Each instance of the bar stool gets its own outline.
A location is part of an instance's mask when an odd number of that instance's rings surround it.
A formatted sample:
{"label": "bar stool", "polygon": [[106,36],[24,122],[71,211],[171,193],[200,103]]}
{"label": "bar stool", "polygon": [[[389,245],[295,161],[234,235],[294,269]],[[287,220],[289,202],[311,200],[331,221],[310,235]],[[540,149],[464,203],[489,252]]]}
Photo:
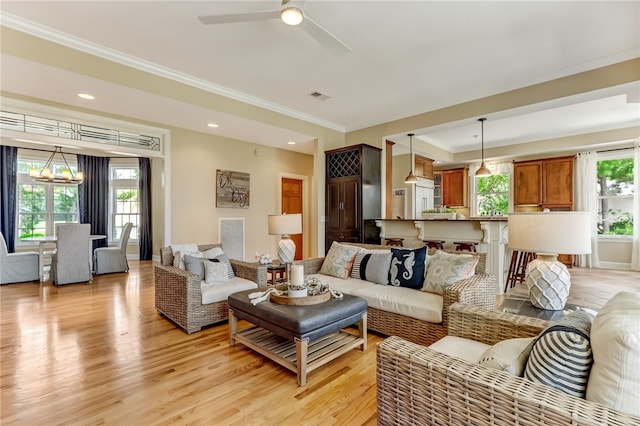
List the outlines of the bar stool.
{"label": "bar stool", "polygon": [[402,247],[403,245],[404,238],[385,238],[385,245],[392,246],[397,246]]}
{"label": "bar stool", "polygon": [[444,245],[445,241],[443,240],[423,240],[423,242],[429,249],[433,248],[441,250],[444,250]]}
{"label": "bar stool", "polygon": [[468,242],[454,242],[456,252],[457,251],[465,251],[476,252],[476,247],[478,244],[478,242],[470,242],[466,241]]}
{"label": "bar stool", "polygon": [[526,269],[528,263],[536,258],[535,253],[514,250],[512,253],[510,264],[504,291],[506,292],[508,289],[513,287],[517,284],[525,281]]}

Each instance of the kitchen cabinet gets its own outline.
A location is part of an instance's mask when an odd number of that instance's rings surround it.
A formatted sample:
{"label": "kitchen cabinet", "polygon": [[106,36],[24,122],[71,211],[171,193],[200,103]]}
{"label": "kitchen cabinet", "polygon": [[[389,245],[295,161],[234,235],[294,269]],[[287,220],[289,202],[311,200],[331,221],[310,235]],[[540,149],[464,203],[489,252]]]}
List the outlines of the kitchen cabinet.
{"label": "kitchen cabinet", "polygon": [[417,155],[415,155],[414,168],[414,175],[422,177],[426,179],[434,179],[433,160],[428,158]]}
{"label": "kitchen cabinet", "polygon": [[442,171],[442,179],[441,183],[442,197],[442,204],[447,207],[459,208],[467,206],[467,180],[468,172],[466,168],[459,168],[461,169],[445,170]]}
{"label": "kitchen cabinet", "polygon": [[325,251],[328,251],[333,241],[363,243],[367,242],[379,243],[379,232],[373,219],[381,218],[381,150],[371,146],[362,144],[326,151],[326,199]]}
{"label": "kitchen cabinet", "polygon": [[438,208],[442,206],[442,172],[438,171],[434,171],[434,208]]}
{"label": "kitchen cabinet", "polygon": [[573,157],[561,157],[557,158],[519,162],[514,162],[514,206],[539,206],[543,208],[571,210],[573,206]]}

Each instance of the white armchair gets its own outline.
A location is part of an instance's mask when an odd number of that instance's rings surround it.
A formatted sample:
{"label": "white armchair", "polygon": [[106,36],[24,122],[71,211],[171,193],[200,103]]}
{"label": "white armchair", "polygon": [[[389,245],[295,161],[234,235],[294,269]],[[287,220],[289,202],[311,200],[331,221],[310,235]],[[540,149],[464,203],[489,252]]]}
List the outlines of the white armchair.
{"label": "white armchair", "polygon": [[39,280],[39,253],[35,252],[8,253],[6,242],[3,235],[0,233],[1,242],[0,247],[0,284],[4,284],[34,281]]}
{"label": "white armchair", "polygon": [[92,279],[91,266],[90,267],[91,253],[89,248],[90,236],[90,224],[56,224],[57,244],[57,250],[52,259],[51,270],[51,278],[54,284],[57,285],[81,282],[87,282]]}
{"label": "white armchair", "polygon": [[124,225],[120,239],[119,245],[116,247],[110,247],[96,248],[94,251],[94,270],[96,274],[100,274],[120,272],[128,272],[129,268],[126,256],[126,251],[129,238],[132,227],[132,223],[129,222]]}

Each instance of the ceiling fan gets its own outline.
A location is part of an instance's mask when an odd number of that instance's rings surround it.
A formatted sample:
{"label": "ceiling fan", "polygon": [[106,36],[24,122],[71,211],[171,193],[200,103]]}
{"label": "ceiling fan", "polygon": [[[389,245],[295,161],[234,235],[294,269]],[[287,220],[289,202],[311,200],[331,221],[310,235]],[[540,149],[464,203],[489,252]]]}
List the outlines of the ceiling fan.
{"label": "ceiling fan", "polygon": [[320,44],[336,56],[340,56],[350,52],[350,48],[340,40],[310,18],[304,14],[302,7],[303,0],[290,3],[290,0],[282,0],[282,5],[279,10],[261,11],[231,14],[200,16],[197,18],[205,25],[232,23],[272,19],[280,19],[286,24],[294,26],[299,25],[313,38]]}

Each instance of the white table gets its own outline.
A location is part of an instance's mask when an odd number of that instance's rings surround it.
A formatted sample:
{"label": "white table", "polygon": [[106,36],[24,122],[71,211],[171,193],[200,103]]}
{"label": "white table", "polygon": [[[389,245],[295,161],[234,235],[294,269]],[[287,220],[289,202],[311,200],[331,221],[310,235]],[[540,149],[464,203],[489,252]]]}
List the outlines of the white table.
{"label": "white table", "polygon": [[[21,239],[25,242],[37,242],[39,245],[39,275],[40,281],[44,281],[46,262],[46,258],[48,254],[47,250],[47,246],[57,244],[57,236],[45,236],[43,237],[33,237]],[[88,246],[89,254],[90,269],[93,273],[93,257],[92,253],[93,249],[93,241],[106,239],[106,235],[90,235],[89,240],[89,248]]]}

